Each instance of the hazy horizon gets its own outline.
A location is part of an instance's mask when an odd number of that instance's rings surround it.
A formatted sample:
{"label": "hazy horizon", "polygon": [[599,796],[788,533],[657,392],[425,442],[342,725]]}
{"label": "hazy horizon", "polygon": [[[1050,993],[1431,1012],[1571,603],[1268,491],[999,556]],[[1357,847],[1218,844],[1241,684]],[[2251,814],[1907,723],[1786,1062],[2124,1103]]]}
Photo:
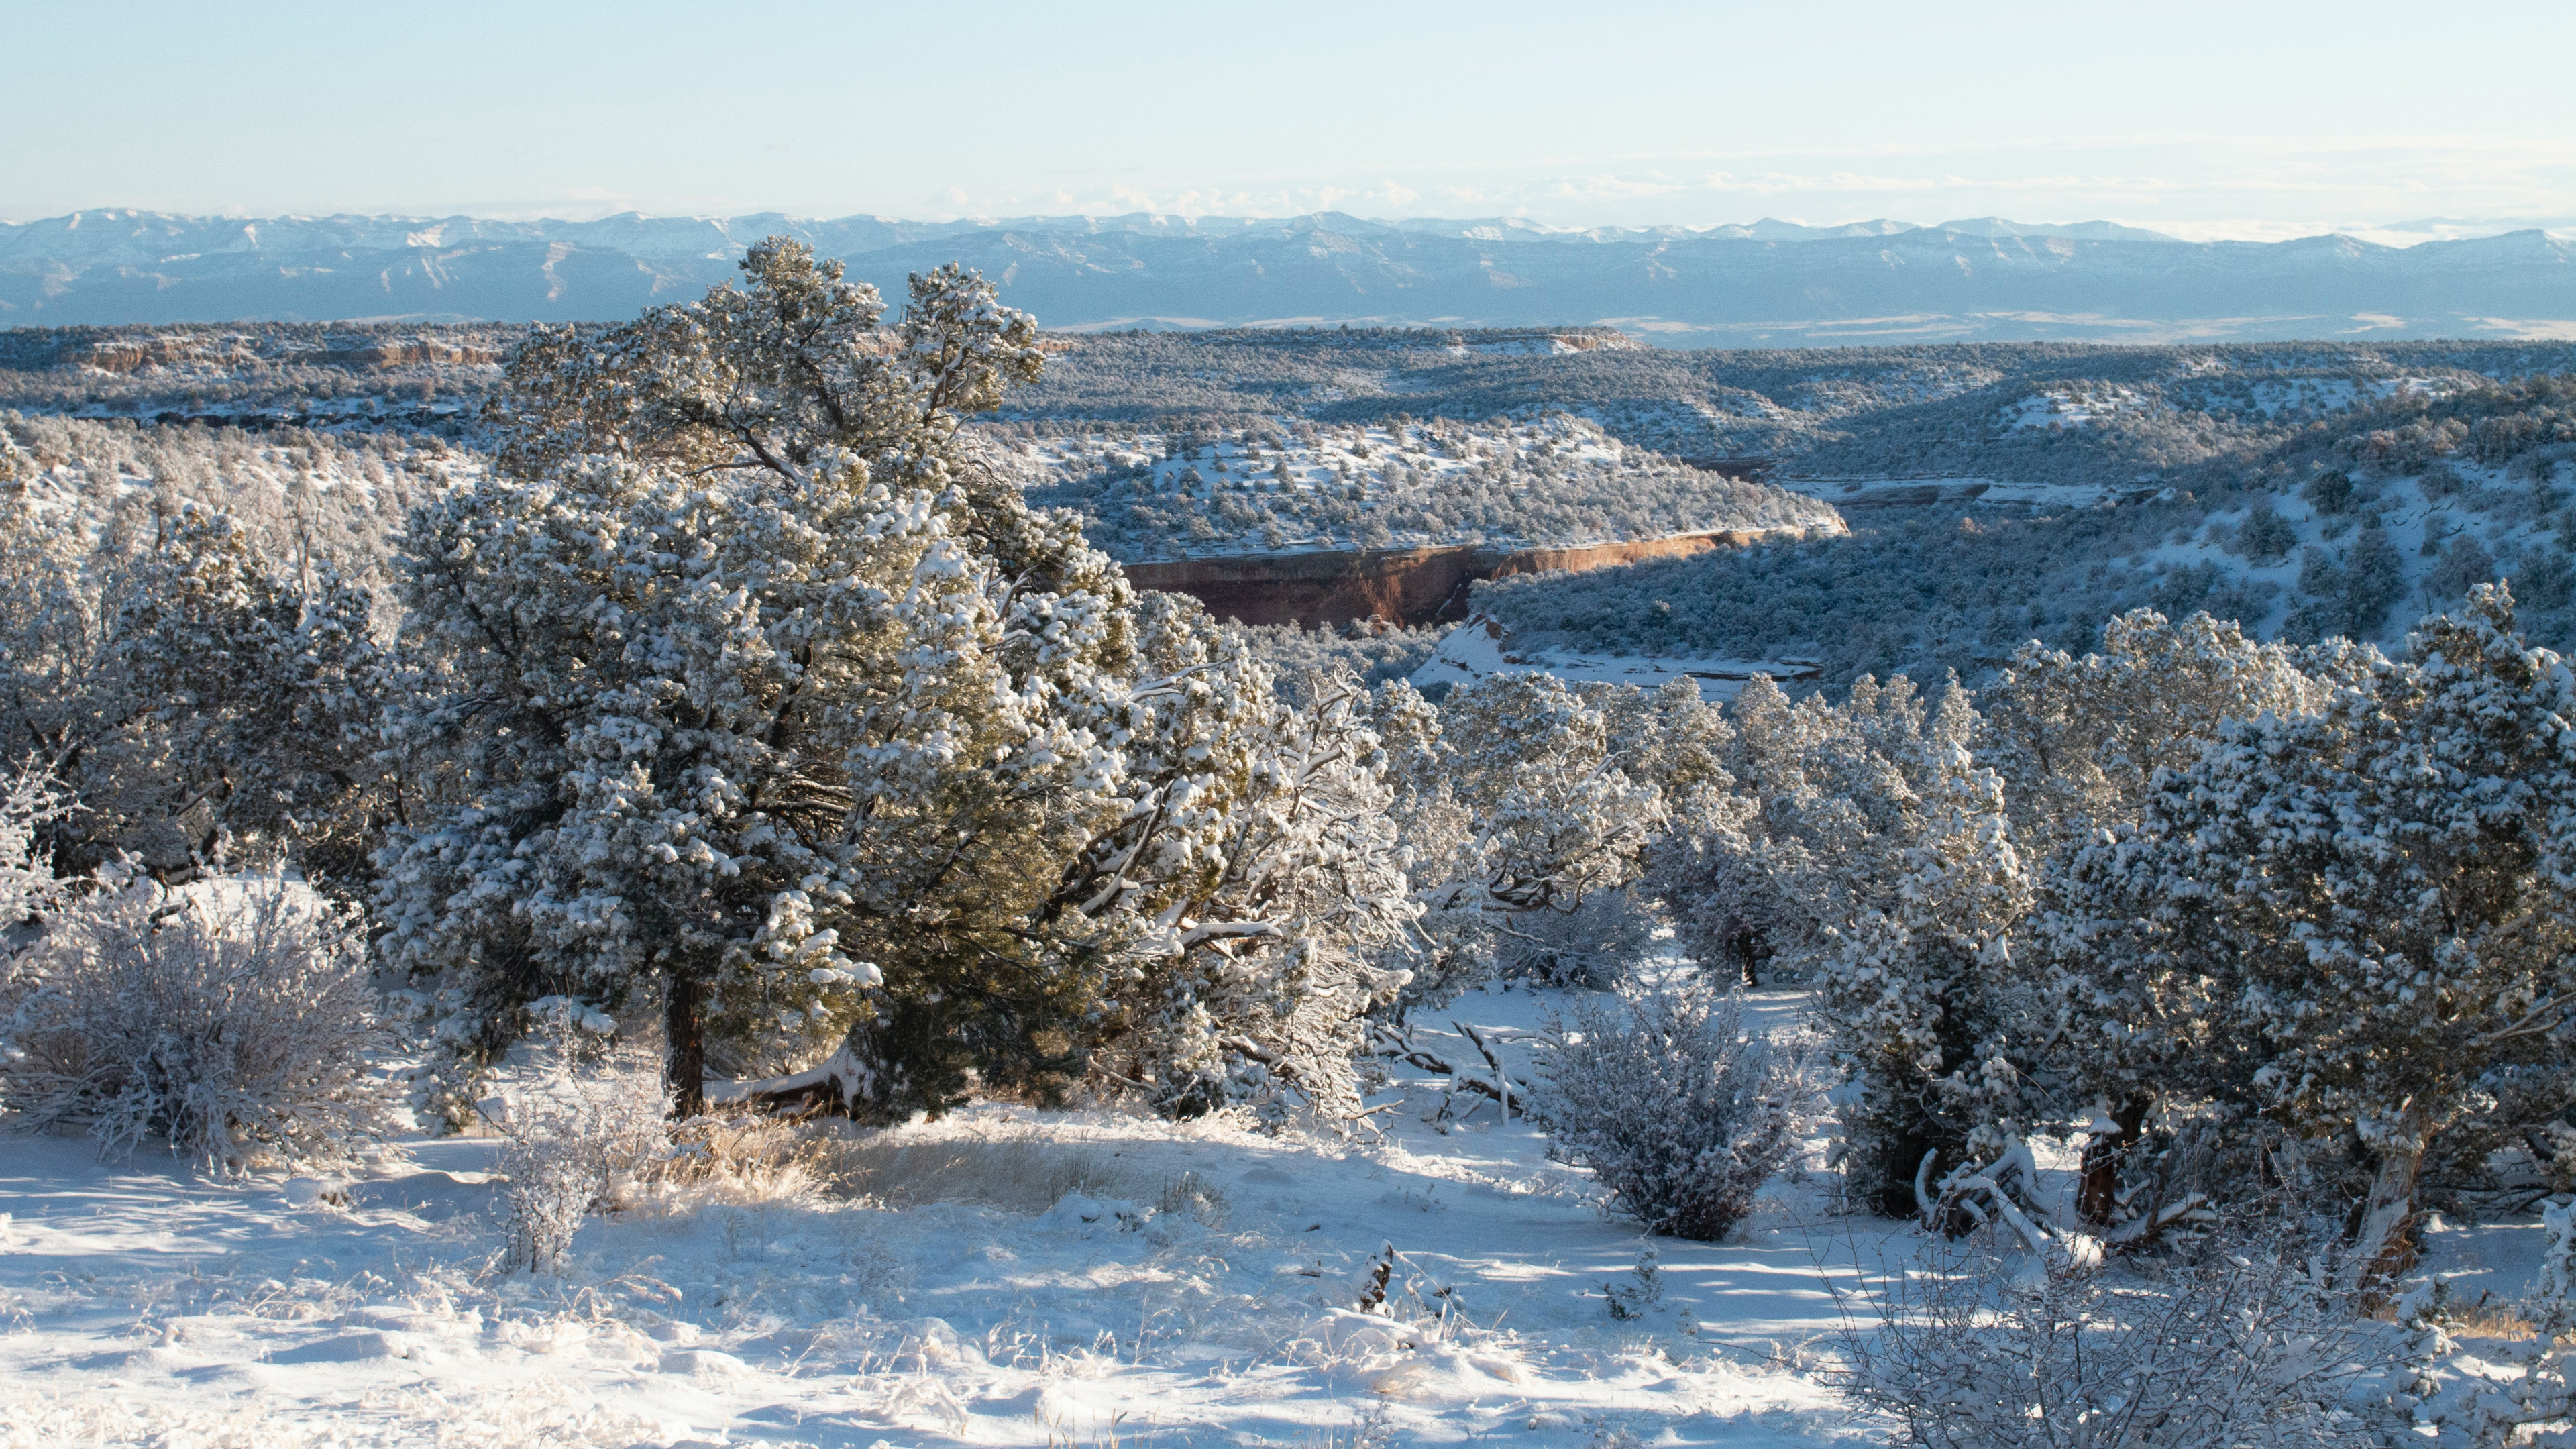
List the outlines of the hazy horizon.
{"label": "hazy horizon", "polygon": [[1766,216],[1824,224],[1877,217],[2108,220],[2188,239],[2274,240],[2339,232],[2388,242],[2576,224],[2576,125],[2557,69],[2576,48],[2576,8],[2528,3],[2458,6],[2436,25],[2413,5],[2175,3],[2145,17],[2014,3],[1947,11],[1867,0],[1839,11],[1829,39],[1799,13],[1754,5],[1410,6],[1319,3],[1289,13],[1121,3],[1075,11],[1003,4],[978,20],[890,7],[785,6],[730,13],[667,5],[512,7],[467,1],[435,13],[273,6],[260,20],[165,2],[113,8],[21,7],[12,24],[20,71],[0,149],[0,216],[23,221],[115,206],[197,215],[382,215],[589,219],[615,214],[947,218],[1117,214],[1519,217],[1557,226],[1722,225]]}
{"label": "hazy horizon", "polygon": [[1775,213],[1716,222],[1556,222],[1516,213],[1467,215],[1418,212],[1379,215],[1331,207],[1299,212],[1196,212],[1151,210],[990,213],[852,211],[806,212],[782,207],[657,211],[631,207],[567,207],[512,213],[411,209],[312,211],[184,211],[172,207],[120,206],[85,207],[48,215],[0,216],[0,226],[27,226],[88,214],[113,212],[225,221],[362,219],[433,222],[463,219],[498,223],[589,225],[629,215],[644,220],[733,221],[770,215],[804,223],[868,218],[912,224],[998,226],[1017,222],[1106,221],[1144,217],[1189,228],[1219,222],[1289,221],[1315,215],[1340,214],[1377,225],[1398,226],[1438,221],[1472,224],[1519,223],[1548,235],[1610,230],[1676,229],[1695,234],[1776,224],[1818,230],[1889,225],[1928,230],[1996,221],[2033,229],[2108,225],[2158,233],[2161,238],[2182,243],[2237,241],[2266,243],[2338,235],[2379,245],[2405,247],[2432,241],[2475,239],[2534,229],[2565,239],[2576,239],[2576,213],[2533,217],[2421,217],[2333,226],[2316,231],[2149,225],[2118,216],[2037,217],[2014,215],[1951,216],[1935,222],[1888,215],[1819,218]]}

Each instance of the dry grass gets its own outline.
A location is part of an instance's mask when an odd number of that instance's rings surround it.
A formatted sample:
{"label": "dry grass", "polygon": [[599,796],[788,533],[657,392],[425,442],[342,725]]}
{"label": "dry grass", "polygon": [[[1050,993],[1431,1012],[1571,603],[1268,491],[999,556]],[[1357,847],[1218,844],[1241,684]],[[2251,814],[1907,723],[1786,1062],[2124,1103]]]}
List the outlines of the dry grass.
{"label": "dry grass", "polygon": [[647,1164],[637,1175],[630,1204],[687,1212],[710,1206],[810,1205],[833,1195],[839,1184],[835,1149],[841,1144],[808,1126],[765,1116],[727,1120],[703,1119],[685,1124],[674,1132],[671,1155]]}
{"label": "dry grass", "polygon": [[2526,1339],[2537,1335],[2537,1326],[2526,1313],[2527,1305],[2514,1301],[2496,1300],[2448,1306],[2442,1316],[2449,1331],[2456,1336],[2498,1339]]}
{"label": "dry grass", "polygon": [[1143,1171],[1097,1148],[1028,1136],[906,1141],[887,1133],[833,1142],[829,1154],[834,1190],[896,1209],[943,1203],[969,1203],[1034,1214],[1046,1211],[1072,1192],[1095,1198],[1153,1199],[1160,1185]]}
{"label": "dry grass", "polygon": [[684,1214],[710,1207],[814,1206],[833,1199],[898,1210],[941,1204],[969,1204],[1034,1215],[1051,1209],[1068,1194],[1148,1203],[1163,1215],[1190,1217],[1212,1228],[1223,1228],[1232,1207],[1220,1186],[1194,1171],[1161,1173],[1094,1143],[1069,1142],[1035,1133],[925,1139],[897,1131],[856,1132],[842,1124],[746,1118],[692,1122],[675,1133],[674,1153],[639,1172],[621,1207]]}

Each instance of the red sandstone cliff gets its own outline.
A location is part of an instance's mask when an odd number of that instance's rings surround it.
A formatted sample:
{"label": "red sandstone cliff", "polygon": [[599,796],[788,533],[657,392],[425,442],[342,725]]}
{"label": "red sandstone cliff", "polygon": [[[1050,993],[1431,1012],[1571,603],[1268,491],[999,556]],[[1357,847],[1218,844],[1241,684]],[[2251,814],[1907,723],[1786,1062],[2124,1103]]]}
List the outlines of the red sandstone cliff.
{"label": "red sandstone cliff", "polygon": [[1652,558],[1687,556],[1723,547],[1744,547],[1765,536],[1761,531],[1724,530],[1563,548],[1507,549],[1477,546],[1230,556],[1125,565],[1125,572],[1137,587],[1190,594],[1204,602],[1215,616],[1255,624],[1298,623],[1310,625],[1365,618],[1415,625],[1465,618],[1468,585],[1478,579],[1555,571],[1578,571]]}

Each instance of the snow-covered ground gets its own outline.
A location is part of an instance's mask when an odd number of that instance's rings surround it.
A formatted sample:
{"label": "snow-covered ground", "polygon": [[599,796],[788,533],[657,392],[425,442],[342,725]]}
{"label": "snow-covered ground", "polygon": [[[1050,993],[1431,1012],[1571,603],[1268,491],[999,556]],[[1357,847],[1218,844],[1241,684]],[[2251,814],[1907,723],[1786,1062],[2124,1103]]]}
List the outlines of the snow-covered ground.
{"label": "snow-covered ground", "polygon": [[1034,501],[1078,509],[1094,539],[1123,561],[1372,548],[1470,545],[1562,547],[1723,528],[1840,530],[1833,511],[1791,492],[1735,482],[1619,440],[1590,419],[1559,414],[1527,421],[1489,424],[1404,421],[1324,427],[1284,416],[1260,427],[1189,436],[1099,426],[999,439],[1015,458]]}
{"label": "snow-covered ground", "polygon": [[2124,485],[2097,483],[2037,483],[1979,477],[1925,476],[1849,478],[1822,477],[1782,479],[1782,486],[1821,499],[1839,509],[1946,505],[2013,506],[2050,510],[2097,507],[2144,498],[2157,493],[2159,485],[2149,481]]}
{"label": "snow-covered ground", "polygon": [[1418,690],[1434,686],[1461,687],[1500,673],[1546,673],[1571,682],[1629,684],[1652,690],[1678,677],[1693,680],[1706,702],[1731,701],[1756,672],[1786,683],[1815,679],[1819,671],[1814,661],[1799,659],[1758,661],[1621,655],[1516,647],[1509,630],[1499,621],[1480,614],[1447,635],[1432,656],[1409,677]]}
{"label": "snow-covered ground", "polygon": [[[836,1142],[845,1162],[874,1163],[862,1193],[707,1187],[588,1222],[561,1277],[504,1273],[492,1139],[414,1139],[353,1179],[207,1179],[156,1156],[104,1163],[87,1139],[0,1137],[0,1449],[131,1443],[183,1449],[404,1445],[474,1446],[797,1445],[887,1449],[969,1446],[1529,1444],[1782,1446],[1880,1442],[1885,1428],[1849,1412],[1824,1381],[1844,1318],[1836,1293],[1910,1264],[1934,1242],[1908,1225],[1833,1213],[1825,1173],[1773,1184],[1757,1213],[1723,1245],[1645,1238],[1603,1210],[1588,1173],[1550,1162],[1536,1128],[1398,1062],[1362,1137],[1266,1135],[1229,1120],[1177,1125],[1112,1110],[1043,1111],[1001,1103]],[[1480,991],[1418,1020],[1412,1045],[1468,1069],[1479,1062],[1469,1027],[1521,1075],[1558,992]],[[2433,1219],[2423,1269],[2453,1278],[2457,1302],[2528,1292],[2545,1242],[2533,1223],[2456,1226]],[[1662,1292],[1641,1318],[1614,1319],[1604,1290],[1631,1289],[1651,1245]],[[1747,1024],[1771,1030],[1795,1023],[1804,998],[1777,989],[1753,994]],[[2072,1154],[2042,1148],[2043,1179],[2068,1190]],[[1383,1312],[1361,1312],[1379,1261],[1389,1262]]]}
{"label": "snow-covered ground", "polygon": [[[1602,1290],[1630,1283],[1644,1239],[1601,1211],[1587,1174],[1548,1162],[1537,1130],[1463,1094],[1442,1117],[1440,1079],[1400,1066],[1361,1140],[1264,1135],[1230,1123],[1169,1124],[1121,1113],[988,1105],[865,1138],[958,1200],[895,1208],[862,1197],[743,1193],[650,1203],[585,1227],[562,1278],[502,1274],[490,1139],[416,1140],[355,1181],[207,1180],[158,1157],[104,1164],[86,1139],[0,1139],[0,1445],[803,1444],[822,1446],[1465,1443],[1801,1445],[1867,1436],[1810,1371],[1839,1317],[1822,1269],[1904,1253],[1913,1234],[1877,1219],[1825,1217],[1817,1188],[1775,1185],[1767,1209],[1723,1246],[1658,1239],[1663,1299],[1643,1321],[1613,1321]],[[1520,1071],[1550,995],[1479,992],[1421,1022],[1416,1044],[1462,1064],[1479,1060],[1450,1021],[1477,1026]],[[1387,1316],[1358,1312],[1376,1260],[1392,1246]],[[1776,1024],[1796,1013],[1798,997],[1774,991],[1754,1013]],[[1213,1191],[1186,1211],[1185,1173]]]}

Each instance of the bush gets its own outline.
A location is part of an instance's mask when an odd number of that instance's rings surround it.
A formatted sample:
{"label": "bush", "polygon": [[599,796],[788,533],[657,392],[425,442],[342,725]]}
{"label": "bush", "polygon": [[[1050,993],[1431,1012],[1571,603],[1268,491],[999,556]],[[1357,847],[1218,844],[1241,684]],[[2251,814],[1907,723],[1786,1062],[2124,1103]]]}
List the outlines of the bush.
{"label": "bush", "polygon": [[[640,1047],[611,1045],[582,1037],[566,1012],[558,1012],[547,1039],[532,1051],[531,1067],[496,1097],[480,1105],[484,1116],[509,1140],[498,1159],[506,1184],[508,1266],[532,1272],[559,1271],[584,1216],[612,1205],[619,1184],[662,1155],[668,1142],[664,1118],[666,1099],[655,1054]],[[561,1005],[559,997],[537,1006]]]}
{"label": "bush", "polygon": [[1515,913],[1498,934],[1493,954],[1502,976],[1531,979],[1552,986],[1607,991],[1652,948],[1658,922],[1651,903],[1629,890],[1594,892],[1572,911],[1543,910]]}
{"label": "bush", "polygon": [[[2258,500],[2236,532],[2235,539],[2239,551],[2250,560],[2259,563],[2280,560],[2298,543],[2297,531],[2291,523],[2273,510],[2268,499]],[[2168,611],[2181,614],[2189,610]]]}
{"label": "bush", "polygon": [[0,1102],[37,1130],[85,1118],[106,1148],[129,1151],[149,1137],[207,1165],[233,1167],[262,1154],[320,1165],[347,1161],[386,1129],[389,1094],[367,1059],[386,1042],[367,968],[362,923],[281,874],[266,874],[170,889],[140,878],[108,878],[54,915],[48,930],[0,979]]}
{"label": "bush", "polygon": [[1837,1386],[1859,1405],[1896,1421],[1895,1444],[1940,1449],[2071,1449],[2077,1446],[2168,1445],[2180,1449],[2384,1443],[2354,1409],[2363,1389],[2403,1368],[2407,1336],[2354,1316],[2329,1300],[2278,1242],[2254,1242],[2198,1260],[2135,1272],[2087,1268],[2061,1256],[2012,1262],[1976,1244],[1864,1297],[1870,1312],[1848,1316]]}
{"label": "bush", "polygon": [[16,954],[18,930],[32,919],[53,910],[63,898],[63,885],[40,855],[38,835],[45,826],[69,813],[69,799],[55,788],[50,776],[31,766],[0,779],[0,961]]}
{"label": "bush", "polygon": [[1548,1087],[1540,1105],[1557,1159],[1591,1168],[1623,1209],[1651,1232],[1716,1242],[1750,1211],[1757,1190],[1795,1158],[1819,1100],[1817,1067],[1803,1041],[1784,1048],[1743,1030],[1741,998],[1691,979],[1660,988],[1624,987],[1616,1004],[1580,1002],[1558,1024],[1558,1041],[1545,1065]]}

